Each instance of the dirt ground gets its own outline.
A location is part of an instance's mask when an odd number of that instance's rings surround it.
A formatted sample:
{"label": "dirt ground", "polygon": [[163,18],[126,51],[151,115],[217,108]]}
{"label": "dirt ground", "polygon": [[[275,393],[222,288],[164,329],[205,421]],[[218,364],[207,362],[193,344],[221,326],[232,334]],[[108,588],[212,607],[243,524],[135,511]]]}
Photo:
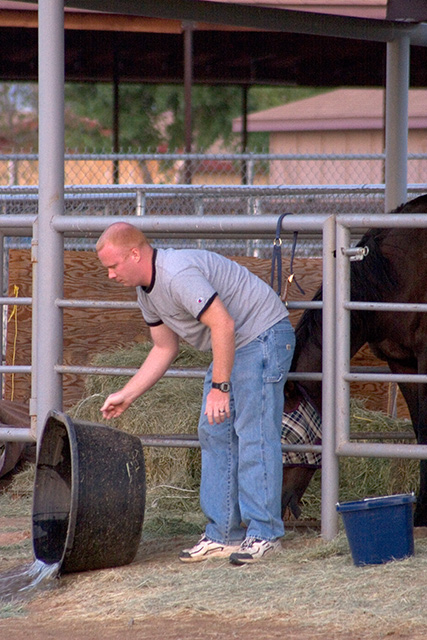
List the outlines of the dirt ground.
{"label": "dirt ground", "polygon": [[[280,640],[364,640],[364,636],[343,634],[337,635],[333,632],[319,634],[291,628],[283,622],[243,621],[225,622],[217,617],[201,616],[182,616],[172,619],[146,619],[142,625],[111,625],[107,627],[102,622],[82,623],[77,622],[67,625],[66,629],[57,627],[55,623],[45,620],[50,615],[46,612],[40,616],[11,621],[0,621],[0,629],[1,637],[11,640],[54,640],[162,640]],[[425,635],[393,635],[383,636],[393,640],[425,640]]]}
{"label": "dirt ground", "polygon": [[[291,628],[281,621],[249,621],[242,619],[224,621],[216,616],[187,614],[168,618],[153,617],[137,622],[130,620],[125,624],[121,622],[105,624],[102,620],[67,622],[66,627],[57,624],[55,613],[51,611],[46,611],[44,598],[36,597],[25,604],[26,613],[22,616],[0,619],[0,638],[11,640],[51,640],[115,640],[119,638],[125,640],[243,640],[259,639],[273,640],[285,637],[289,640],[307,640],[306,632]],[[31,532],[28,526],[28,518],[0,518],[0,548],[31,539]],[[160,553],[165,561],[176,561],[177,553],[182,547],[180,542],[176,548],[170,546]],[[310,640],[331,640],[334,636],[329,634],[316,636],[310,635]],[[2,570],[10,570],[12,567],[6,558],[2,558]],[[357,640],[354,636],[340,636],[340,640]]]}
{"label": "dirt ground", "polygon": [[[173,620],[151,619],[145,620],[143,625],[136,625],[124,627],[119,625],[106,627],[100,622],[68,625],[68,629],[58,629],[54,624],[44,621],[29,619],[10,621],[0,621],[0,632],[4,638],[12,640],[25,640],[29,637],[38,640],[100,640],[115,640],[119,638],[126,640],[258,640],[273,640],[277,639],[298,640],[333,640],[339,637],[331,634],[313,635],[311,632],[309,636],[297,629],[292,629],[280,622],[270,622],[267,626],[265,622],[247,622],[236,620],[231,624],[215,617],[199,616],[193,616],[174,618]],[[339,640],[359,640],[359,636],[340,635]],[[409,640],[409,636],[393,636],[393,640]],[[410,640],[415,640],[413,635]]]}
{"label": "dirt ground", "polygon": [[[237,619],[231,622],[222,620],[215,616],[204,615],[179,615],[173,618],[147,618],[139,622],[130,620],[125,624],[121,622],[105,624],[102,620],[67,622],[66,627],[57,624],[55,613],[51,611],[46,611],[44,599],[36,597],[25,604],[25,616],[0,619],[0,638],[11,640],[51,640],[115,640],[119,638],[125,640],[222,640],[279,639],[285,636],[290,640],[301,640],[307,637],[296,629],[292,630],[281,622],[271,621],[266,628],[265,621],[250,621]],[[31,532],[28,526],[28,518],[0,518],[0,548],[31,539]],[[172,548],[160,552],[165,561],[176,561],[178,549]],[[5,557],[2,560],[2,570],[10,570],[12,567]],[[319,640],[326,640],[326,636],[318,635]],[[343,635],[342,640],[348,640]]]}
{"label": "dirt ground", "polygon": [[[126,640],[277,640],[366,640],[368,636],[362,634],[323,629],[318,632],[292,626],[285,620],[276,619],[248,620],[237,613],[234,619],[225,619],[207,614],[180,613],[171,617],[149,617],[136,621],[130,619],[126,621],[92,620],[66,619],[66,623],[58,621],[62,619],[61,603],[52,609],[46,606],[46,600],[42,594],[36,594],[24,603],[22,614],[14,612],[10,617],[0,617],[0,638],[11,640],[51,640],[115,640],[119,638]],[[3,549],[0,576],[13,567],[8,559],[5,550],[8,545],[15,545],[31,538],[28,518],[9,518],[0,517],[0,550]],[[397,640],[425,640],[426,633],[400,632],[380,634],[374,640],[384,639]],[[170,563],[176,562],[177,554],[181,548],[182,540],[168,542],[160,552],[161,558]],[[150,562],[158,562],[158,555]],[[65,575],[64,580],[73,579]],[[149,557],[143,561],[150,563]],[[370,634],[368,640],[373,640]]]}

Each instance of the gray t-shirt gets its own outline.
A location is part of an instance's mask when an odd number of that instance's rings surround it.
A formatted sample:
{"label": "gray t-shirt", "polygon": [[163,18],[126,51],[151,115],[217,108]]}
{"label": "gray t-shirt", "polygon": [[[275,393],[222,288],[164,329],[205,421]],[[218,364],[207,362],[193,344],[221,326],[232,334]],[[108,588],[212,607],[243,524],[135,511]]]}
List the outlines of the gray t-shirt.
{"label": "gray t-shirt", "polygon": [[218,295],[235,322],[236,349],[246,345],[263,332],[288,315],[288,311],[278,296],[268,284],[237,263],[211,251],[195,250],[155,249],[153,259],[153,272],[152,281],[149,286],[137,288],[138,303],[142,311],[145,320],[149,326],[155,326],[163,323],[193,346],[202,351],[208,351],[211,347],[210,330],[200,321],[200,317]]}

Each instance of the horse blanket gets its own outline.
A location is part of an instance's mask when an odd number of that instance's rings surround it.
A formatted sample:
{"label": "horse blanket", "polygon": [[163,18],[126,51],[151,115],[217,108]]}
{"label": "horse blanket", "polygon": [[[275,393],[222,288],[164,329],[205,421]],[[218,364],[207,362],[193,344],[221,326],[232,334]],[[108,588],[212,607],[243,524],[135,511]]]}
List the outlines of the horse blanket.
{"label": "horse blanket", "polygon": [[[307,398],[303,398],[299,403],[297,407],[291,412],[283,412],[281,438],[282,444],[302,444],[316,445],[321,444],[321,419],[319,414]],[[315,452],[283,451],[283,464],[289,466],[314,466],[318,469],[321,465],[321,454]]]}

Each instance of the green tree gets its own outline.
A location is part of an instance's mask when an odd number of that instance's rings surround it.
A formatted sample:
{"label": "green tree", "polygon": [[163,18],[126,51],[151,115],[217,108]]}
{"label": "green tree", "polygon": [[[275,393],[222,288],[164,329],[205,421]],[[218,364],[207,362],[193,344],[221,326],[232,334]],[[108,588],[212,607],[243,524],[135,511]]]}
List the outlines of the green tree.
{"label": "green tree", "polygon": [[[123,85],[119,89],[119,146],[124,150],[132,150],[155,151],[159,146],[166,147],[172,151],[183,148],[185,138],[184,123],[185,115],[184,90],[181,86],[159,85]],[[113,100],[112,85],[90,84],[67,84],[65,92],[66,108],[66,146],[73,148],[91,147],[99,151],[112,143]],[[231,119],[239,114],[239,90],[234,87],[194,87],[192,101],[193,134],[194,150],[205,149],[223,135],[228,143],[231,135]]]}
{"label": "green tree", "polygon": [[[65,87],[65,111],[66,115],[65,138],[65,144],[67,148],[85,149],[99,152],[107,150],[111,152],[112,145],[113,123],[113,89],[111,84],[83,84],[67,83]],[[156,105],[156,88],[148,85],[121,85],[120,91],[119,125],[120,137],[119,143],[123,150],[139,147],[154,150],[159,143],[161,137],[156,127],[157,110]]]}
{"label": "green tree", "polygon": [[[122,84],[119,89],[119,145],[122,150],[154,151],[160,146],[172,152],[183,148],[185,140],[185,111],[184,90],[182,86],[168,85],[138,85]],[[84,147],[99,151],[112,146],[113,92],[111,85],[93,84],[67,84],[65,93],[66,105],[66,146],[80,149]],[[194,151],[205,151],[216,142],[239,151],[240,139],[232,134],[232,119],[242,114],[242,88],[234,86],[196,86],[192,90],[192,138]],[[307,88],[271,87],[251,87],[248,93],[248,111],[253,112],[312,95],[320,90]],[[266,136],[253,136],[249,140],[251,148],[259,140],[266,144]]]}
{"label": "green tree", "polygon": [[38,134],[37,119],[37,85],[29,83],[0,83],[0,134],[3,150],[12,150],[21,149],[25,151],[29,151],[37,149]]}
{"label": "green tree", "polygon": [[[183,86],[174,85],[120,84],[119,89],[119,146],[122,151],[155,151],[159,149],[173,151],[184,149],[185,137],[185,103]],[[65,148],[71,150],[102,153],[111,151],[113,144],[113,86],[108,83],[65,83]],[[242,114],[243,93],[241,87],[195,85],[192,90],[192,142],[194,151],[206,151],[215,143],[230,150],[241,151],[241,138],[232,133],[232,120]],[[37,113],[38,92],[36,83],[0,83],[0,134],[3,148],[8,147],[28,151],[37,150],[38,142]],[[253,86],[248,89],[248,109],[249,113],[276,106],[312,95],[322,90],[310,88],[276,87]],[[250,133],[248,143],[249,149],[254,151],[268,148],[268,134]]]}

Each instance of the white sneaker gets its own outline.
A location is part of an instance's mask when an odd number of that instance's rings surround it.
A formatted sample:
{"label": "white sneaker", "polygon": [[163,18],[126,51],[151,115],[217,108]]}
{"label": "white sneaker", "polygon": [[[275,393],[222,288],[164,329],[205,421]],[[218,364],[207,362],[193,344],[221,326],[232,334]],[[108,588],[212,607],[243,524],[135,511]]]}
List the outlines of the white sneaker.
{"label": "white sneaker", "polygon": [[254,563],[258,561],[266,555],[281,549],[281,544],[279,539],[273,540],[263,540],[252,537],[248,537],[243,541],[238,550],[230,555],[230,563],[237,565],[242,565],[248,563]]}
{"label": "white sneaker", "polygon": [[220,558],[229,557],[232,553],[240,548],[238,545],[226,545],[222,543],[215,542],[203,535],[197,544],[193,547],[189,549],[184,549],[180,554],[179,559],[184,562],[197,562],[213,558]]}

